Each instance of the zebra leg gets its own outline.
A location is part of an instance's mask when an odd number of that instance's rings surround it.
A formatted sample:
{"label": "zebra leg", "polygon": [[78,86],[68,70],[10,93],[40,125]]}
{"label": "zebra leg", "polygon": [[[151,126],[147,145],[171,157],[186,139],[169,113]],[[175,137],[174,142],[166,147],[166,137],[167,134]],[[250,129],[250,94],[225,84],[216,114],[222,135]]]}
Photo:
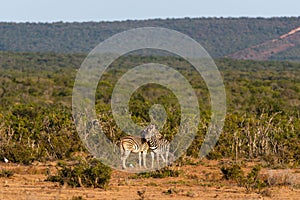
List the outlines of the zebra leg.
{"label": "zebra leg", "polygon": [[157,168],[161,167],[160,166],[159,161],[159,154],[157,152]]}
{"label": "zebra leg", "polygon": [[122,168],[125,169],[126,169],[126,160],[130,154],[130,151],[124,151],[124,153],[123,153],[121,158],[122,162]]}
{"label": "zebra leg", "polygon": [[163,155],[164,154],[160,154],[161,157],[164,163],[166,161]]}
{"label": "zebra leg", "polygon": [[139,157],[139,167],[141,168],[142,167],[141,164],[141,158],[142,160],[141,156],[141,152],[138,153]]}
{"label": "zebra leg", "polygon": [[143,164],[144,168],[147,168],[146,163],[146,159],[147,151],[143,151]]}
{"label": "zebra leg", "polygon": [[166,165],[169,165],[168,160],[169,153],[170,145],[168,143],[166,150]]}
{"label": "zebra leg", "polygon": [[152,160],[151,167],[153,170],[154,166],[154,153],[152,151],[150,152]]}

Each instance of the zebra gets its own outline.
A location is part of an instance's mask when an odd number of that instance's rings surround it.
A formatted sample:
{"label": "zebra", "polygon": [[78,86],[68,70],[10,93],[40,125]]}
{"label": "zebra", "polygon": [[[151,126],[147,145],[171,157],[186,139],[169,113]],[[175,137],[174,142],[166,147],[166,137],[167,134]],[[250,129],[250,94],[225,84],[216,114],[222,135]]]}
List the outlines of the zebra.
{"label": "zebra", "polygon": [[[142,158],[141,157],[141,153],[143,156],[143,165],[146,169],[147,168],[146,163],[146,159],[147,151],[149,150],[149,146],[145,139],[137,136],[128,135],[130,136],[125,136],[120,139],[120,143],[119,143],[121,154],[122,168],[125,169],[126,169],[126,160],[132,151],[132,153],[138,153],[139,155],[139,166],[141,169],[141,162]],[[152,161],[152,167],[153,165],[154,156],[153,152],[149,152],[151,153]]]}
{"label": "zebra", "polygon": [[[122,168],[126,170],[126,160],[129,156],[131,152],[134,153],[138,153],[139,155],[139,166],[141,169],[142,165],[141,163],[142,157],[143,154],[143,165],[146,169],[147,168],[146,163],[146,159],[147,151],[149,150],[149,146],[145,139],[137,136],[129,135],[121,138],[119,142],[116,143],[117,144],[119,143],[119,146],[121,154]],[[96,127],[100,126],[99,120],[95,119],[90,121],[87,124],[87,132]],[[154,157],[154,153],[150,152],[152,159],[152,165],[153,167]]]}
{"label": "zebra", "polygon": [[[151,124],[143,131],[142,136],[145,139],[149,146],[149,149],[156,154],[157,158],[157,163],[158,167],[160,166],[159,161],[159,157],[160,155],[164,163],[166,163],[167,166],[168,164],[168,159],[170,147],[170,142],[164,138],[163,137],[158,130],[156,126],[157,125]],[[163,154],[165,154],[166,157],[164,158]],[[152,169],[153,167],[153,161],[152,163]]]}

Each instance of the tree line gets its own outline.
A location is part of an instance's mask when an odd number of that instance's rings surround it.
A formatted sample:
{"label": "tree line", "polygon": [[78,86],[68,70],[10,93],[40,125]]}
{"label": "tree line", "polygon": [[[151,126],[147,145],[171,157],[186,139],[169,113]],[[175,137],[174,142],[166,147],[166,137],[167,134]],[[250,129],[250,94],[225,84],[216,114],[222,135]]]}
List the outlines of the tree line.
{"label": "tree line", "polygon": [[[210,54],[213,58],[219,58],[254,45],[276,38],[300,26],[300,17],[294,17],[256,18],[193,18],[171,19],[133,20],[110,22],[102,22],[66,23],[62,22],[50,23],[14,23],[0,22],[0,51],[35,52],[83,53],[90,51],[100,42],[117,33],[134,28],[145,27],[163,27],[179,31],[191,37],[200,43]],[[271,58],[278,60],[300,60],[298,54],[300,48],[296,46],[289,50]]]}

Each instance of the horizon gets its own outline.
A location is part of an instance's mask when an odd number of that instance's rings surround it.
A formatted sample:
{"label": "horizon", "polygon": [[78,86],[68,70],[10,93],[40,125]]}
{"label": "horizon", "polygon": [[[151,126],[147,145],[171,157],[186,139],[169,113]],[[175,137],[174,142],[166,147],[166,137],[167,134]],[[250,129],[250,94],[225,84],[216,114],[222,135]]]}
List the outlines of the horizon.
{"label": "horizon", "polygon": [[157,18],[137,19],[131,19],[115,20],[109,21],[111,20],[101,20],[95,21],[97,20],[83,21],[62,21],[64,20],[56,21],[0,21],[0,23],[7,23],[24,24],[28,23],[33,24],[45,24],[66,23],[111,23],[118,22],[137,21],[143,21],[162,20],[171,20],[190,19],[238,19],[267,19],[286,18],[300,18],[300,14],[299,16],[264,16],[224,16],[226,17],[220,16],[210,16],[190,17],[175,17]]}
{"label": "horizon", "polygon": [[84,2],[74,2],[70,0],[61,1],[55,0],[43,0],[45,1],[31,0],[26,1],[18,0],[12,0],[1,3],[0,22],[30,23],[44,23],[67,22],[107,22],[144,20],[163,19],[199,18],[239,18],[243,17],[254,18],[292,17],[299,17],[300,13],[298,8],[300,7],[300,2],[296,0],[287,0],[283,2],[275,3],[270,0],[260,1],[262,0],[254,0],[250,2],[241,2],[237,0],[229,0],[225,2],[221,2],[216,0],[211,0],[206,2],[202,2],[195,0],[176,0],[169,2],[154,0],[150,2],[143,2],[136,0],[121,1],[112,0],[108,1],[98,0],[87,0]]}

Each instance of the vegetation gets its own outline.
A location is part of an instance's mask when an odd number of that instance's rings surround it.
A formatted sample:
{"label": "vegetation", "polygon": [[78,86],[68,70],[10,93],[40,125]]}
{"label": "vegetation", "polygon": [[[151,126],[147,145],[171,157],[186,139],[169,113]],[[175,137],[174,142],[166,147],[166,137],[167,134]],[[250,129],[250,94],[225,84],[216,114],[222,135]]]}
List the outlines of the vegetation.
{"label": "vegetation", "polygon": [[244,175],[244,173],[241,168],[241,166],[237,164],[234,164],[230,166],[223,166],[221,169],[222,172],[225,179],[228,180],[232,180],[236,181],[239,185],[245,187],[247,191],[250,191],[257,190],[261,193],[261,189],[267,186],[266,183],[267,185],[266,181],[262,180],[259,176],[259,171],[260,173],[261,167],[258,165],[253,167],[251,171],[246,175]]}
{"label": "vegetation", "polygon": [[85,199],[81,196],[74,196],[73,195],[72,200],[83,200]]}
{"label": "vegetation", "polygon": [[[198,18],[168,19],[164,20],[160,19],[132,21],[131,20],[120,22],[96,22],[74,23],[65,23],[61,22],[51,23],[0,23],[0,51],[37,52],[43,52],[76,53],[88,52],[100,42],[114,34],[133,28],[144,27],[163,27],[173,29],[185,33],[202,44],[205,49],[214,57],[222,57],[232,53],[263,42],[277,38],[295,28],[299,27],[299,17],[258,18],[247,18]],[[280,53],[280,55],[272,57],[272,59],[299,60],[299,47],[294,47],[286,52]]]}
{"label": "vegetation", "polygon": [[[71,159],[73,154],[77,152],[87,152],[80,140],[75,129],[71,114],[71,103],[72,89],[75,78],[76,72],[85,56],[80,54],[30,53],[15,53],[1,52],[0,59],[0,159],[6,158],[12,162],[28,164],[36,160],[41,161],[63,159]],[[266,62],[246,61],[239,61],[228,59],[219,59],[215,61],[220,69],[223,76],[227,94],[227,113],[224,130],[214,150],[207,157],[211,159],[228,158],[239,160],[260,158],[266,166],[300,166],[300,148],[299,144],[300,134],[300,64],[289,62],[282,62],[270,61]],[[96,109],[99,119],[104,131],[112,141],[116,141],[125,134],[116,125],[111,113],[110,104],[111,93],[117,80],[131,67],[147,62],[159,62],[173,66],[188,79],[194,88],[198,97],[201,110],[201,120],[196,138],[188,150],[187,155],[197,157],[207,129],[210,117],[209,93],[203,80],[190,65],[179,58],[127,55],[115,61],[105,73],[99,83],[96,95]],[[153,84],[141,87],[133,95],[130,102],[130,110],[132,118],[137,124],[144,124],[150,121],[148,111],[151,106],[158,103],[165,106],[168,118],[163,130],[165,137],[170,140],[175,134],[180,122],[180,108],[176,97],[167,89],[157,85]],[[73,173],[71,169],[66,167],[60,172],[69,171]]]}
{"label": "vegetation", "polygon": [[223,172],[223,177],[227,180],[233,180],[237,181],[243,178],[243,172],[241,168],[238,164],[234,164],[230,166],[224,166],[221,168],[222,174]]}
{"label": "vegetation", "polygon": [[9,178],[13,176],[14,174],[14,172],[10,170],[7,170],[4,169],[0,170],[0,179],[2,177]]}
{"label": "vegetation", "polygon": [[103,188],[107,187],[108,184],[111,177],[111,169],[103,164],[99,161],[95,160],[88,161],[82,160],[80,162],[74,166],[67,166],[67,164],[60,162],[57,167],[58,169],[57,175],[54,176],[50,175],[48,176],[47,181],[58,182],[62,185],[67,184],[68,186],[75,187],[83,187]]}
{"label": "vegetation", "polygon": [[172,169],[171,167],[166,167],[159,170],[151,172],[144,172],[137,174],[133,175],[131,178],[135,179],[138,178],[150,178],[150,177],[154,178],[158,178],[173,177],[178,177],[180,175],[181,171]]}

